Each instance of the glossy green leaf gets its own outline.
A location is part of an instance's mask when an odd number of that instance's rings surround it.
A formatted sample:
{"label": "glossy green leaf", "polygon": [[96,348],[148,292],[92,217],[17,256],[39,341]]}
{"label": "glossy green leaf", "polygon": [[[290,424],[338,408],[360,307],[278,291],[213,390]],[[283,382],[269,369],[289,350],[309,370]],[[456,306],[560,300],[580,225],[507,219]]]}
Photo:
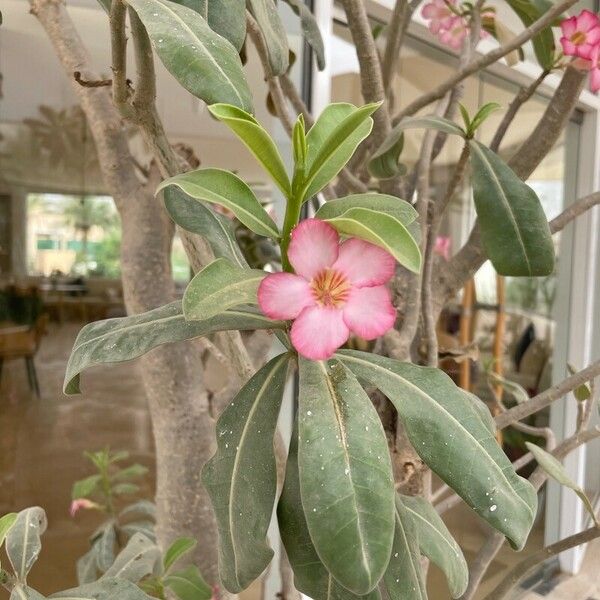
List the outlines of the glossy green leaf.
{"label": "glossy green leaf", "polygon": [[213,31],[203,17],[196,11],[167,0],[128,0],[128,5],[133,8],[145,26],[153,46],[164,65],[185,89],[208,104],[226,101],[248,111],[252,111],[252,97],[248,87],[237,50],[224,38]]}
{"label": "glossy green leaf", "polygon": [[117,536],[114,521],[111,520],[103,526],[101,533],[94,543],[95,548],[96,562],[98,569],[103,573],[107,571],[115,561],[115,546],[117,542]]}
{"label": "glossy green leaf", "polygon": [[[474,407],[470,395],[456,386],[448,376],[438,369],[418,366],[363,352],[343,350],[336,355],[361,379],[379,388],[390,400],[397,410],[411,443],[424,462],[443,480],[459,494],[465,502],[493,527],[504,534],[516,549],[522,548],[532,526],[537,506],[537,496],[531,484],[517,475],[509,460],[500,447],[481,412]],[[464,460],[475,456],[478,460]]]}
{"label": "glossy green leaf", "polygon": [[426,586],[422,571],[418,532],[414,522],[410,517],[399,497],[395,499],[395,517],[393,546],[390,560],[383,579],[384,585],[390,600],[427,600]]}
{"label": "glossy green leaf", "polygon": [[248,267],[247,263],[238,245],[232,221],[225,216],[217,213],[202,202],[192,198],[176,187],[169,187],[163,192],[166,209],[173,221],[183,229],[202,236],[208,243],[216,258],[225,258],[241,267]]}
{"label": "glossy green leaf", "polygon": [[307,199],[314,195],[335,178],[348,161],[362,140],[368,136],[374,123],[370,117],[379,107],[380,103],[368,104],[359,108],[347,103],[335,103],[327,106],[307,133],[307,151],[306,176],[304,181],[302,197]]}
{"label": "glossy green leaf", "polygon": [[261,574],[271,560],[273,553],[266,538],[275,500],[277,477],[273,441],[288,369],[289,355],[283,354],[274,358],[258,371],[240,391],[221,415],[216,426],[218,447],[216,453],[206,464],[202,473],[202,480],[210,496],[216,517],[219,534],[219,571],[224,587],[232,593],[236,593],[244,589]]}
{"label": "glossy green leaf", "polygon": [[242,48],[246,34],[245,7],[245,0],[174,0],[179,4],[181,4],[199,12],[203,18],[207,21],[211,29],[229,41],[238,51]]}
{"label": "glossy green leaf", "polygon": [[117,556],[114,562],[106,571],[104,577],[111,577],[121,579],[125,579],[134,583],[138,583],[143,578],[154,573],[160,560],[160,549],[153,541],[139,533],[135,533],[128,541],[126,545]]}
{"label": "glossy green leaf", "polygon": [[501,109],[502,107],[499,103],[495,102],[490,102],[482,105],[473,118],[470,124],[470,133],[474,134],[475,132],[491,114]]}
{"label": "glossy green leaf", "polygon": [[197,542],[194,538],[182,537],[175,540],[167,550],[164,555],[163,562],[164,570],[167,571],[174,565],[176,561],[196,547]]}
{"label": "glossy green leaf", "polygon": [[530,442],[525,442],[528,449],[533,455],[535,459],[544,471],[561,485],[573,490],[579,497],[596,525],[600,527],[600,523],[597,519],[593,505],[583,489],[574,482],[569,476],[564,466],[553,456],[538,446]]}
{"label": "glossy green leaf", "polygon": [[409,117],[404,119],[394,127],[380,146],[373,154],[369,163],[369,169],[377,177],[385,176],[387,178],[402,174],[404,168],[397,163],[403,146],[404,131],[408,129],[431,129],[465,138],[466,132],[452,121],[436,115],[425,115],[427,116]]}
{"label": "glossy green leaf", "polygon": [[225,259],[221,258],[215,260],[197,273],[188,285],[183,296],[183,310],[186,320],[207,320],[235,306],[243,304],[256,304],[258,288],[266,273],[261,270],[241,269]]}
{"label": "glossy green leaf", "polygon": [[272,0],[247,0],[247,6],[249,10],[254,17],[263,35],[267,51],[267,55],[272,75],[276,76],[286,74],[289,64],[289,49],[286,31],[278,12],[277,3]]}
{"label": "glossy green leaf", "polygon": [[[554,64],[556,51],[553,32],[551,25],[533,37],[532,42],[536,58],[541,67],[545,69],[551,68]],[[541,2],[534,0],[507,0],[507,4],[512,8],[522,22],[525,27],[529,27],[543,15],[552,5],[548,3]]]}
{"label": "glossy green leaf", "polygon": [[386,250],[402,265],[412,271],[418,273],[421,267],[421,253],[418,245],[404,224],[391,215],[364,208],[354,208],[348,210],[340,216],[325,220],[341,234],[360,238],[372,243]]}
{"label": "glossy green leaf", "polygon": [[233,212],[237,219],[251,230],[260,235],[273,238],[278,238],[279,234],[278,228],[248,185],[233,173],[224,170],[210,168],[186,172],[167,179],[159,185],[157,192],[174,185],[178,187],[193,198],[222,206]]}
{"label": "glossy green leaf", "polygon": [[213,591],[210,585],[203,579],[197,566],[190,565],[183,569],[172,573],[164,578],[164,585],[168,588],[181,600],[211,600],[213,597]]}
{"label": "glossy green leaf", "polygon": [[314,52],[319,70],[325,69],[325,55],[323,39],[317,22],[314,16],[306,4],[301,0],[284,0],[300,18],[302,30],[304,38],[308,43]]}
{"label": "glossy green leaf", "polygon": [[10,529],[13,525],[17,519],[18,515],[17,513],[7,513],[0,518],[0,547],[2,546],[5,540],[7,534]]}
{"label": "glossy green leaf", "polygon": [[318,555],[327,569],[341,585],[356,594],[366,594],[373,590],[383,575],[389,560],[393,536],[394,504],[394,483],[386,437],[377,413],[369,397],[349,370],[335,359],[327,363],[307,360],[299,357],[299,397],[298,420],[299,442],[298,458],[301,496],[310,535]]}
{"label": "glossy green leaf", "polygon": [[433,506],[422,497],[408,496],[401,496],[400,501],[404,512],[413,523],[416,531],[420,552],[432,561],[443,571],[446,576],[451,594],[453,598],[458,598],[463,595],[467,587],[469,574],[467,564],[460,547],[456,542]]}
{"label": "glossy green leaf", "polygon": [[292,436],[286,466],[285,481],[278,505],[277,514],[279,528],[283,543],[294,574],[294,584],[297,590],[307,595],[314,600],[380,600],[381,597],[377,588],[365,596],[358,596],[342,587],[330,574],[321,561],[315,549],[309,533],[305,515],[301,500],[298,466],[298,435],[296,422]]}
{"label": "glossy green leaf", "polygon": [[124,579],[108,578],[104,578],[99,581],[54,594],[49,598],[59,598],[62,600],[151,600],[151,598],[146,594],[135,584]]}
{"label": "glossy green leaf", "polygon": [[25,583],[29,572],[39,556],[41,549],[41,535],[46,531],[47,521],[45,511],[39,507],[32,507],[20,511],[11,526],[6,532],[5,545],[6,553],[9,559],[18,582]]}
{"label": "glossy green leaf", "polygon": [[534,191],[519,179],[506,163],[495,153],[475,140],[470,140],[473,193],[483,245],[496,271],[501,275],[534,277],[550,275],[554,268],[554,248],[547,219],[539,199]]}
{"label": "glossy green leaf", "polygon": [[79,381],[81,372],[94,365],[116,363],[134,359],[163,344],[191,339],[219,331],[232,330],[281,329],[285,328],[285,322],[270,320],[258,311],[248,307],[232,309],[205,321],[185,321],[181,302],[177,301],[147,312],[129,317],[110,319],[89,324],[83,327],[77,337],[67,365],[64,384],[64,394],[80,394]]}
{"label": "glossy green leaf", "polygon": [[364,208],[388,214],[399,220],[403,225],[408,225],[416,220],[418,214],[411,204],[395,196],[370,192],[369,193],[355,194],[327,201],[316,211],[315,218],[323,220],[341,216],[350,209],[357,208]]}
{"label": "glossy green leaf", "polygon": [[73,484],[71,496],[73,500],[89,497],[96,489],[98,485],[102,480],[102,476],[98,474],[95,474],[78,481]]}
{"label": "glossy green leaf", "polygon": [[271,176],[285,196],[289,197],[291,188],[288,175],[279,151],[273,140],[267,132],[252,115],[234,106],[221,103],[207,107],[213,116],[224,123],[234,132]]}

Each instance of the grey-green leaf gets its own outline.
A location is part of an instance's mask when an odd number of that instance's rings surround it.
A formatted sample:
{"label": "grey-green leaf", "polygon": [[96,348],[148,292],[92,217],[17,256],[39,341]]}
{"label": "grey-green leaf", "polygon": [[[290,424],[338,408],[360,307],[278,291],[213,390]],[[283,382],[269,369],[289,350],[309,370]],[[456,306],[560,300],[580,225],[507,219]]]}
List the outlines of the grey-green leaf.
{"label": "grey-green leaf", "polygon": [[292,436],[286,466],[285,480],[277,511],[278,522],[282,540],[294,574],[294,584],[297,590],[309,596],[314,600],[380,600],[381,597],[377,588],[365,596],[358,596],[342,587],[330,574],[321,561],[315,549],[309,533],[301,500],[298,466],[298,435],[296,422]]}
{"label": "grey-green leaf", "polygon": [[98,485],[102,481],[102,476],[99,474],[95,474],[87,477],[81,480],[77,481],[73,484],[71,495],[73,500],[87,497],[93,493]]}
{"label": "grey-green leaf", "polygon": [[142,520],[138,521],[133,521],[120,526],[120,530],[127,538],[131,537],[135,534],[138,533],[142,534],[154,542],[156,542],[155,526],[154,522],[146,520]]}
{"label": "grey-green leaf", "polygon": [[[507,457],[497,443],[482,415],[474,406],[470,397],[453,383],[449,377],[438,369],[418,366],[363,352],[343,350],[336,355],[361,379],[379,388],[395,406],[406,430],[409,440],[423,461],[465,500],[488,523],[507,537],[512,546],[518,549],[523,547],[533,523],[537,506],[537,496],[531,484],[517,475]],[[476,456],[478,460],[464,460]]]}
{"label": "grey-green leaf", "polygon": [[600,523],[597,519],[593,505],[583,489],[579,486],[570,478],[562,464],[552,455],[533,443],[525,442],[528,449],[533,455],[541,468],[560,484],[574,491],[582,501],[586,509],[595,523],[600,527]]}
{"label": "grey-green leaf", "polygon": [[18,515],[17,513],[7,513],[0,518],[0,548],[3,544],[5,539],[8,532],[13,525],[17,519]]}
{"label": "grey-green leaf", "polygon": [[101,534],[94,543],[95,549],[96,563],[99,570],[104,574],[111,566],[115,560],[115,547],[117,540],[114,522],[110,521],[104,526]]}
{"label": "grey-green leaf", "polygon": [[104,577],[123,579],[136,583],[146,576],[155,573],[157,564],[160,560],[160,548],[151,540],[140,533],[135,533],[128,541],[126,545],[117,556],[113,564],[106,571]]}
{"label": "grey-green leaf", "polygon": [[271,70],[271,74],[275,76],[282,75],[287,71],[289,63],[289,50],[286,31],[278,12],[277,3],[272,0],[247,0],[247,4],[248,8],[256,20],[263,35],[266,46],[269,63]]}
{"label": "grey-green leaf", "polygon": [[176,561],[196,547],[197,542],[194,538],[182,537],[175,540],[167,550],[164,555],[163,562],[164,570],[167,571],[174,565]]}
{"label": "grey-green leaf", "polygon": [[89,324],[83,327],[77,337],[67,365],[64,384],[64,393],[71,394],[80,393],[79,382],[81,372],[94,365],[116,363],[134,359],[163,344],[191,339],[219,331],[232,330],[285,329],[285,322],[270,320],[257,310],[247,307],[232,309],[205,321],[195,321],[189,322],[185,320],[181,302],[177,301],[147,312],[127,317],[110,319]]}
{"label": "grey-green leaf", "polygon": [[288,369],[289,354],[282,354],[271,360],[255,374],[223,412],[216,425],[218,450],[203,468],[202,479],[210,496],[216,517],[219,534],[219,573],[224,586],[233,594],[245,589],[269,564],[273,554],[266,537],[275,499],[277,478],[273,442]]}
{"label": "grey-green leaf", "polygon": [[298,458],[301,496],[310,535],[318,555],[327,569],[341,585],[356,594],[367,594],[373,590],[383,575],[389,560],[393,537],[394,505],[394,486],[387,440],[377,413],[370,399],[351,372],[336,359],[325,363],[299,358],[300,383],[298,417],[299,445]]}
{"label": "grey-green leaf", "polygon": [[370,209],[357,207],[348,210],[339,216],[325,220],[343,235],[361,238],[386,250],[402,265],[413,272],[418,273],[421,267],[421,253],[418,245],[404,224],[394,217],[386,213],[378,212]]}
{"label": "grey-green leaf", "polygon": [[418,531],[413,521],[405,509],[398,496],[396,502],[393,546],[390,561],[384,575],[384,585],[390,600],[427,600],[426,588],[421,565]]}
{"label": "grey-green leaf", "polygon": [[180,600],[210,600],[213,596],[213,591],[210,585],[203,579],[197,566],[193,565],[189,566],[176,572],[172,573],[164,578],[164,585],[173,591]]}
{"label": "grey-green leaf", "polygon": [[218,214],[202,202],[192,198],[176,187],[171,187],[164,190],[164,200],[167,211],[174,222],[185,230],[202,236],[209,244],[216,258],[226,258],[241,267],[248,267],[247,263],[237,243],[232,221],[225,216]]}
{"label": "grey-green leaf", "polygon": [[483,245],[496,271],[501,275],[534,277],[550,275],[554,268],[554,248],[547,219],[539,199],[533,189],[523,183],[504,161],[495,153],[475,140],[470,140],[473,191]]}
{"label": "grey-green leaf", "polygon": [[27,575],[38,558],[41,548],[41,536],[47,528],[47,518],[44,510],[39,507],[32,507],[20,511],[13,523],[6,533],[6,552],[18,581],[22,583],[26,582]]}
{"label": "grey-green leaf", "polygon": [[370,116],[380,107],[379,103],[368,104],[359,108],[347,103],[335,103],[327,106],[307,133],[307,144],[306,177],[303,183],[302,199],[307,199],[316,194],[336,176],[348,161],[362,140],[366,138],[371,131],[373,122]]}
{"label": "grey-green leaf", "polygon": [[11,591],[10,600],[43,600],[46,598],[40,594],[35,590],[28,586],[20,584],[16,584]]}
{"label": "grey-green leaf", "polygon": [[248,111],[252,111],[252,96],[248,87],[237,50],[230,42],[213,31],[203,17],[196,11],[167,0],[128,0],[128,4],[134,9],[146,28],[152,44],[161,60],[167,69],[185,89],[208,104],[225,101]]}
{"label": "grey-green leaf", "polygon": [[291,190],[289,178],[284,164],[278,149],[273,140],[267,132],[252,115],[247,112],[229,104],[221,103],[209,106],[209,110],[213,116],[224,123],[234,132],[271,176],[285,196],[289,197]]}
{"label": "grey-green leaf", "polygon": [[395,196],[370,192],[369,193],[355,194],[327,201],[316,211],[315,218],[323,220],[341,216],[350,209],[355,208],[363,208],[385,213],[391,215],[405,225],[409,225],[415,221],[418,214],[411,204]]}
{"label": "grey-green leaf", "polygon": [[196,274],[186,289],[183,298],[183,310],[186,320],[199,320],[204,321],[224,312],[228,309],[241,304],[257,304],[257,291],[261,281],[266,275],[264,271],[251,269],[241,269],[226,259],[218,258]]}
{"label": "grey-green leaf", "polygon": [[68,590],[53,594],[50,598],[59,598],[62,600],[151,600],[151,597],[146,594],[135,584],[124,579],[104,578],[99,581]]}
{"label": "grey-green leaf", "polygon": [[315,55],[319,70],[325,69],[325,56],[324,45],[321,33],[316,20],[314,16],[306,4],[301,0],[284,0],[300,18],[302,30],[305,39],[311,47]]}
{"label": "grey-green leaf", "polygon": [[260,235],[276,239],[280,235],[277,226],[260,203],[249,186],[233,173],[219,169],[210,168],[191,171],[174,176],[162,182],[156,192],[173,185],[178,187],[193,198],[216,204],[226,208],[233,212],[237,219],[251,230]]}
{"label": "grey-green leaf", "polygon": [[245,0],[175,0],[178,4],[182,4],[199,12],[208,23],[211,29],[228,40],[238,51],[242,48],[246,34],[245,7]]}
{"label": "grey-green leaf", "polygon": [[446,576],[451,594],[453,598],[458,598],[464,594],[468,584],[468,567],[460,546],[456,542],[433,506],[422,497],[408,496],[401,496],[400,501],[406,514],[413,522],[417,535],[420,551],[440,568]]}
{"label": "grey-green leaf", "polygon": [[76,567],[78,584],[82,585],[90,583],[97,579],[97,567],[95,551],[96,552],[94,545],[91,549],[77,560]]}
{"label": "grey-green leaf", "polygon": [[155,520],[156,512],[156,507],[153,502],[146,500],[140,500],[126,507],[120,512],[119,516],[122,517],[134,514],[134,515],[150,517],[151,519]]}

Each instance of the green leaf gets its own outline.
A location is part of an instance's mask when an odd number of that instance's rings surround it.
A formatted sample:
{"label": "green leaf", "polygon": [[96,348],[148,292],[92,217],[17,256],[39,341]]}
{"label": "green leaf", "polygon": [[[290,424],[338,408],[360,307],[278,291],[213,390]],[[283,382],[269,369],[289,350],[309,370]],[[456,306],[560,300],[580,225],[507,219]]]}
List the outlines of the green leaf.
{"label": "green leaf", "polygon": [[303,187],[302,199],[307,199],[316,194],[338,174],[348,161],[362,140],[366,138],[371,131],[373,122],[370,117],[379,107],[381,103],[372,103],[358,108],[351,104],[343,103],[335,103],[327,106],[307,133],[307,147],[306,177]]}
{"label": "green leaf", "polygon": [[291,192],[290,182],[281,156],[272,138],[253,116],[237,107],[221,103],[207,107],[213,116],[227,125],[247,147],[254,156],[270,175],[287,198]]}
{"label": "green leaf", "polygon": [[63,600],[151,600],[151,598],[146,594],[135,584],[124,579],[108,578],[102,578],[99,581],[68,590],[53,594],[50,598],[59,598]]}
{"label": "green leaf", "polygon": [[473,134],[481,125],[492,113],[498,111],[503,107],[499,103],[495,102],[490,102],[483,105],[477,112],[473,118],[470,124],[469,132]]}
{"label": "green leaf", "polygon": [[144,516],[149,517],[154,520],[156,516],[156,509],[155,504],[147,500],[141,500],[126,507],[120,512],[119,516],[124,517],[132,514]]}
{"label": "green leaf", "polygon": [[18,515],[17,513],[8,513],[0,518],[0,549],[3,544],[7,534],[10,529],[13,525],[17,519]]}
{"label": "green leaf", "polygon": [[357,596],[344,588],[332,577],[321,561],[315,549],[309,533],[301,500],[298,466],[298,438],[297,423],[295,423],[287,459],[285,479],[277,510],[279,529],[285,549],[294,573],[294,584],[296,589],[316,600],[380,600],[381,597],[377,588],[365,596]]}
{"label": "green leaf", "polygon": [[419,545],[418,532],[414,522],[410,517],[398,495],[395,502],[395,514],[394,537],[391,557],[383,579],[384,585],[390,600],[427,600],[426,586],[422,571]]}
{"label": "green leaf", "polygon": [[207,21],[211,29],[229,41],[238,51],[242,48],[246,34],[245,7],[245,0],[174,0],[179,4],[181,4],[200,13],[203,18]]}
{"label": "green leaf", "polygon": [[232,221],[223,215],[218,214],[202,202],[194,199],[175,187],[164,189],[164,200],[167,211],[174,222],[185,230],[202,236],[208,243],[216,258],[225,258],[241,267],[248,267],[247,263],[238,245]]}
{"label": "green leaf", "polygon": [[324,45],[321,33],[316,20],[314,16],[306,4],[300,0],[284,0],[300,18],[303,35],[308,44],[310,45],[315,55],[318,68],[322,71],[325,67],[325,56]]}
{"label": "green leaf", "polygon": [[[551,25],[533,37],[532,42],[536,58],[541,67],[545,69],[549,69],[553,66],[555,59],[555,46],[554,37]],[[551,4],[537,1],[525,0],[507,0],[508,5],[512,8],[526,28],[530,26],[541,17],[548,9]]]}
{"label": "green leaf", "polygon": [[468,133],[472,133],[471,122],[471,120],[468,112],[465,106],[461,103],[459,103],[459,107],[460,111],[462,117],[466,132]]}
{"label": "green leaf", "polygon": [[94,493],[96,489],[102,478],[101,475],[97,474],[85,478],[74,483],[72,489],[72,499],[74,500],[82,498],[86,498]]}
{"label": "green leaf", "polygon": [[277,3],[272,0],[247,0],[247,5],[249,10],[255,18],[260,29],[263,35],[266,46],[271,73],[274,76],[282,75],[287,72],[289,61],[289,49],[286,31],[278,12]]}
{"label": "green leaf", "polygon": [[[591,398],[591,390],[587,383],[583,383],[577,387],[573,390],[573,394],[578,402],[583,402]],[[577,369],[571,364],[567,362],[567,368],[570,375],[574,375],[577,373]]]}
{"label": "green leaf", "polygon": [[496,271],[501,275],[534,277],[550,275],[554,268],[554,248],[547,219],[539,199],[534,191],[519,179],[497,154],[478,142],[470,140],[473,193],[483,245]]}
{"label": "green leaf", "polygon": [[148,468],[140,464],[136,463],[120,470],[112,476],[111,480],[118,481],[142,477],[148,473]]}
{"label": "green leaf", "polygon": [[142,534],[136,533],[129,540],[124,548],[117,556],[114,562],[106,572],[104,577],[111,577],[121,579],[125,579],[134,583],[138,583],[143,578],[154,573],[156,569],[157,564],[160,560],[160,550],[154,542]]}
{"label": "green leaf", "polygon": [[113,493],[116,495],[129,495],[134,494],[140,490],[139,486],[133,483],[123,482],[124,483],[119,483],[113,487]]}
{"label": "green leaf", "polygon": [[177,560],[195,548],[197,544],[197,542],[194,538],[182,537],[175,540],[167,550],[164,555],[163,562],[165,572],[170,569]]}
{"label": "green leaf", "polygon": [[224,38],[212,30],[202,16],[196,11],[167,0],[128,0],[128,5],[133,8],[145,26],[153,46],[164,65],[185,89],[208,104],[226,101],[248,111],[252,111],[252,97],[248,87],[237,50]]}
{"label": "green leaf", "polygon": [[41,535],[45,532],[47,525],[46,511],[39,507],[32,507],[20,511],[13,523],[6,532],[6,538],[5,549],[18,582],[25,583],[28,574],[38,557],[41,550]]}
{"label": "green leaf", "polygon": [[508,379],[494,372],[491,372],[486,375],[492,383],[499,385],[511,395],[517,403],[521,404],[530,400],[530,397],[526,390],[519,384]]}
{"label": "green leaf", "polygon": [[101,534],[94,543],[95,548],[96,562],[98,568],[103,574],[107,571],[115,561],[115,546],[117,542],[116,530],[113,521],[109,521],[103,528]]}
{"label": "green leaf", "polygon": [[305,126],[304,118],[302,114],[300,114],[295,122],[292,134],[292,141],[294,161],[296,164],[296,168],[302,167],[303,169],[305,163],[307,150]]}
{"label": "green leaf", "polygon": [[411,204],[395,196],[372,192],[368,193],[355,194],[327,201],[316,211],[315,218],[326,220],[341,216],[350,209],[355,208],[364,208],[388,214],[395,218],[405,225],[409,225],[416,220],[418,214]]}
{"label": "green leaf", "polygon": [[194,276],[185,291],[183,298],[183,310],[186,320],[199,320],[204,321],[224,312],[228,309],[241,304],[256,304],[258,287],[266,274],[263,270],[242,269],[223,258],[220,258],[212,262]]}
{"label": "green leaf", "polygon": [[277,478],[273,442],[288,369],[289,354],[282,354],[271,360],[255,374],[223,412],[217,423],[217,451],[204,467],[202,474],[202,480],[210,496],[216,517],[219,534],[219,572],[224,587],[234,594],[246,588],[268,566],[273,554],[266,537],[275,499]]}
{"label": "green leaf", "polygon": [[391,215],[364,208],[354,208],[348,210],[338,217],[326,219],[339,233],[349,236],[358,237],[374,244],[388,251],[402,265],[413,272],[418,273],[421,267],[421,253],[418,245],[404,224]]}
{"label": "green leaf", "polygon": [[418,543],[421,553],[431,560],[443,571],[447,578],[450,591],[453,598],[458,598],[465,593],[468,583],[468,567],[460,547],[456,542],[433,506],[423,498],[412,496],[401,496],[400,500],[404,513],[412,520],[417,535]]}
{"label": "green leaf", "polygon": [[[448,376],[438,369],[418,366],[363,352],[343,350],[336,355],[361,379],[379,388],[390,400],[397,410],[411,443],[423,461],[493,527],[504,534],[515,549],[523,548],[536,514],[537,496],[531,484],[517,475],[507,457],[497,443],[483,414],[474,407],[471,396],[456,386]],[[478,460],[466,460],[465,457],[476,457]]]}
{"label": "green leaf", "polygon": [[593,505],[582,488],[577,485],[569,476],[564,467],[555,457],[538,446],[529,442],[525,442],[528,449],[531,452],[541,468],[551,477],[561,485],[573,490],[579,497],[596,525],[600,527],[600,523],[597,519]]}
{"label": "green leaf", "polygon": [[467,132],[450,120],[434,115],[427,115],[418,117],[409,117],[404,119],[393,128],[381,145],[372,156],[369,162],[369,170],[373,172],[374,176],[382,178],[387,178],[402,174],[402,170],[398,164],[398,161],[403,145],[404,130],[416,128],[431,129],[459,136],[464,138]]}
{"label": "green leaf", "polygon": [[68,362],[65,377],[64,394],[80,394],[79,379],[82,371],[94,365],[116,363],[134,359],[163,344],[191,339],[219,331],[232,330],[285,329],[285,322],[270,320],[257,310],[247,307],[232,309],[205,321],[187,322],[184,317],[181,302],[177,301],[139,315],[101,321],[89,324],[82,328],[76,340]]}
{"label": "green leaf", "polygon": [[310,535],[316,550],[326,568],[341,585],[356,594],[366,594],[373,590],[383,575],[389,560],[393,537],[394,503],[394,485],[391,464],[386,437],[377,413],[369,397],[349,370],[335,359],[327,363],[307,360],[299,357],[299,403],[298,414],[299,448],[298,456],[301,496]]}
{"label": "green leaf", "polygon": [[191,565],[183,569],[173,573],[164,578],[164,585],[172,590],[180,600],[210,600],[213,596],[213,591],[210,585],[208,585],[202,577],[197,566]]}
{"label": "green leaf", "polygon": [[186,172],[170,178],[162,182],[157,189],[157,193],[169,186],[175,185],[185,192],[189,196],[198,200],[202,200],[222,206],[233,212],[237,219],[251,230],[260,235],[277,239],[279,235],[277,226],[260,203],[251,189],[245,182],[231,172],[219,169],[209,168]]}

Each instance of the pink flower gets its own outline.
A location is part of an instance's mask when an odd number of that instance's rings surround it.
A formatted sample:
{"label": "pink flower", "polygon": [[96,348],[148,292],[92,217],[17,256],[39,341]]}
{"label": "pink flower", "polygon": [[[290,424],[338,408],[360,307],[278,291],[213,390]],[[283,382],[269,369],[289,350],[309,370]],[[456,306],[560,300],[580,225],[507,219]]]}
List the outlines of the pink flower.
{"label": "pink flower", "polygon": [[351,332],[365,339],[375,339],[393,327],[396,313],[391,301],[390,293],[384,284],[394,275],[395,259],[388,252],[368,242],[352,237],[341,244],[338,233],[332,226],[318,219],[307,219],[300,222],[292,233],[287,255],[296,273],[278,273],[267,275],[262,281],[258,291],[259,306],[266,315],[275,319],[294,320],[291,330],[291,341],[298,353],[311,360],[323,360],[331,357],[337,348],[346,342]]}
{"label": "pink flower", "polygon": [[596,92],[600,90],[600,44],[597,44],[593,49],[590,56],[589,66],[590,74],[590,87],[591,91]]}
{"label": "pink flower", "polygon": [[454,49],[457,49],[461,48],[464,41],[467,36],[469,29],[468,24],[464,18],[459,16],[454,16],[449,23],[447,28],[440,30],[438,37],[441,42]]}
{"label": "pink flower", "polygon": [[561,23],[561,27],[563,35],[560,40],[565,55],[589,59],[593,49],[600,41],[600,20],[597,15],[588,10],[583,10],[579,15],[564,19]]}
{"label": "pink flower", "polygon": [[448,29],[454,16],[455,16],[449,5],[455,5],[457,0],[450,0],[446,3],[445,0],[433,0],[423,6],[421,13],[424,19],[430,20],[428,27],[433,34],[437,34],[442,30]]}
{"label": "pink flower", "polygon": [[80,509],[90,509],[97,508],[100,506],[92,501],[86,498],[80,498],[72,501],[69,510],[71,517],[74,517]]}
{"label": "pink flower", "polygon": [[447,236],[437,236],[433,250],[435,254],[437,254],[442,257],[447,261],[450,259],[451,243],[451,238]]}

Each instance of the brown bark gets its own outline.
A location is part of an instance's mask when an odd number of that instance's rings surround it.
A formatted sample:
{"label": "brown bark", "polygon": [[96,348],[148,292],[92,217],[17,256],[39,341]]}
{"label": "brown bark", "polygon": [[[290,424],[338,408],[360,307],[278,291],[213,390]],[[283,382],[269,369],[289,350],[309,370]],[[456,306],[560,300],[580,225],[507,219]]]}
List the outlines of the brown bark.
{"label": "brown bark", "polygon": [[[173,227],[169,223],[162,207],[153,196],[154,179],[146,187],[138,180],[122,122],[106,87],[93,88],[80,86],[73,78],[73,73],[78,70],[84,80],[98,80],[97,75],[88,69],[88,56],[63,4],[52,0],[31,0],[31,8],[48,35],[67,75],[73,82],[75,92],[89,122],[96,145],[107,190],[113,197],[121,217],[123,230],[122,253],[122,273],[126,305],[129,313],[144,311],[172,301],[174,294],[169,258]],[[199,482],[200,467],[211,454],[214,441],[214,425],[209,413],[207,397],[202,385],[200,361],[191,342],[156,349],[145,357],[140,365],[152,419],[157,455],[157,532],[159,541],[164,548],[177,536],[190,535],[200,540],[195,558],[208,581],[217,582],[216,549],[216,528],[206,494]]]}

